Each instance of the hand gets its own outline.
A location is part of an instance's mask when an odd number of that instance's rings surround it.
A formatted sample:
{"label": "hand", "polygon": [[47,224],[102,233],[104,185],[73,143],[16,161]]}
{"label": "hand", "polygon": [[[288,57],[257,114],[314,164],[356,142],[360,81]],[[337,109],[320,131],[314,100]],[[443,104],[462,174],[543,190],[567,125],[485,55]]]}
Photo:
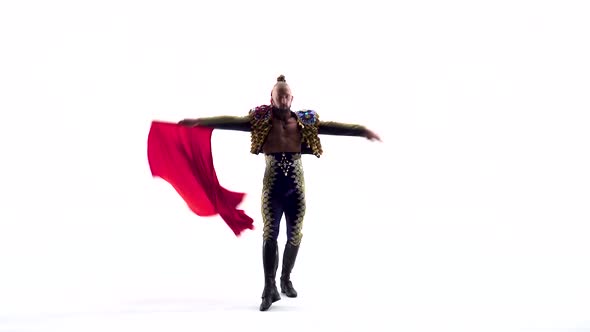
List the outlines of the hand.
{"label": "hand", "polygon": [[178,124],[181,125],[185,126],[194,127],[198,125],[199,123],[199,119],[184,119],[180,121],[179,120]]}
{"label": "hand", "polygon": [[381,140],[379,136],[370,130],[367,130],[366,134],[365,135],[366,138],[372,141],[375,140],[377,140],[381,142]]}

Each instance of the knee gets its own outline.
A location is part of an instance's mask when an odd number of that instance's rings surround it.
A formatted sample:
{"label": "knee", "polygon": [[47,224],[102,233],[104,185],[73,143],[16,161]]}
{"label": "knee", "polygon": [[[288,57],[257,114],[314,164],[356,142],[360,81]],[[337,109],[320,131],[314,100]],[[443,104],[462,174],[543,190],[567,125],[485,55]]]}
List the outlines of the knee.
{"label": "knee", "polygon": [[294,246],[299,246],[301,243],[303,235],[302,232],[297,232],[295,233],[289,234],[287,241],[293,245]]}
{"label": "knee", "polygon": [[279,233],[277,228],[275,227],[269,226],[271,227],[265,227],[263,231],[263,240],[272,240],[277,241],[278,239]]}

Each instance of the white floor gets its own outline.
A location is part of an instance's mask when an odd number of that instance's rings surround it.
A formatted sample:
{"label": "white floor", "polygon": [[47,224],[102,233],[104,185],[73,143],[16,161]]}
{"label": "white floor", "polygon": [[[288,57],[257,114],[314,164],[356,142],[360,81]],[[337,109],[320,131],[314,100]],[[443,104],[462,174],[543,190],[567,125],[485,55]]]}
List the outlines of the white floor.
{"label": "white floor", "polygon": [[[465,227],[462,234],[451,226],[424,230],[421,225],[396,221],[384,232],[364,231],[377,228],[386,219],[358,220],[345,219],[344,212],[336,212],[334,220],[317,218],[317,213],[311,212],[293,278],[300,295],[296,300],[284,297],[267,312],[257,311],[263,283],[258,229],[236,240],[218,219],[194,219],[191,215],[184,221],[157,219],[160,209],[155,208],[156,214],[152,219],[139,220],[119,225],[117,234],[108,234],[98,227],[91,232],[82,232],[81,227],[69,229],[70,233],[89,237],[82,240],[67,236],[55,237],[46,246],[11,256],[4,252],[0,304],[0,331],[196,331],[275,330],[298,331],[317,328],[381,331],[436,331],[443,330],[488,331],[559,330],[589,327],[587,269],[581,260],[575,258],[576,243],[545,251],[533,241],[521,242],[512,240],[491,229],[486,233]],[[335,223],[352,227],[334,227]]]}

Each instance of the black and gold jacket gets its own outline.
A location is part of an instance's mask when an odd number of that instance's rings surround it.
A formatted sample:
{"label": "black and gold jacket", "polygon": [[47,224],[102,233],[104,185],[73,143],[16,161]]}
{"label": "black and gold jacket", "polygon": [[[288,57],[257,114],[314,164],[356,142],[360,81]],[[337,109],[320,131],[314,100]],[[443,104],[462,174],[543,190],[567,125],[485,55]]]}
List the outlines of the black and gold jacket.
{"label": "black and gold jacket", "polygon": [[[199,124],[205,126],[220,129],[246,131],[251,133],[251,153],[256,155],[260,153],[272,126],[272,106],[268,105],[262,105],[251,109],[247,116],[222,116],[203,118],[199,118]],[[360,125],[341,123],[330,121],[324,122],[320,121],[318,113],[312,110],[304,109],[292,113],[295,115],[302,135],[302,143],[301,152],[305,154],[312,154],[319,158],[323,152],[319,135],[323,134],[332,135],[357,136],[366,136],[366,128]]]}

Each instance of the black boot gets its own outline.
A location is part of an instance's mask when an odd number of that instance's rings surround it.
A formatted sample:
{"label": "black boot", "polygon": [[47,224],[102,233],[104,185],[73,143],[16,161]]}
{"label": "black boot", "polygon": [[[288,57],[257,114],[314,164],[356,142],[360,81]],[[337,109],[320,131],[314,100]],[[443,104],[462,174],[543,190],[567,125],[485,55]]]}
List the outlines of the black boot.
{"label": "black boot", "polygon": [[295,263],[299,248],[299,246],[295,246],[288,242],[285,247],[283,258],[282,271],[280,280],[281,292],[287,295],[287,297],[297,297],[297,293],[292,284],[290,280],[290,275]]}
{"label": "black boot", "polygon": [[278,266],[278,246],[276,240],[265,240],[263,244],[263,264],[265,280],[265,284],[262,296],[262,302],[260,306],[260,311],[267,311],[273,303],[281,299],[280,295],[277,289],[276,282],[276,274]]}

